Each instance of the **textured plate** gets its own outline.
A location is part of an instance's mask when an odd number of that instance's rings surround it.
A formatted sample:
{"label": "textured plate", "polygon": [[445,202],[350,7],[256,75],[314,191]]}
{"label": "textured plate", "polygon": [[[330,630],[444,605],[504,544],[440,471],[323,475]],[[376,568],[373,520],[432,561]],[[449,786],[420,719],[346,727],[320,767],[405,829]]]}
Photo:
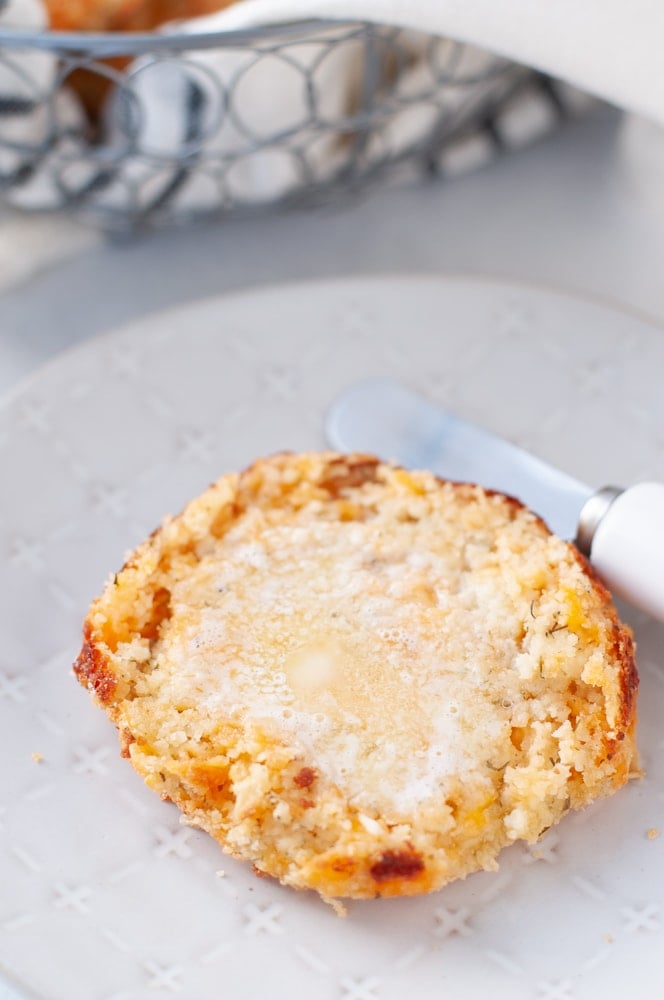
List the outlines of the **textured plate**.
{"label": "textured plate", "polygon": [[460,413],[514,439],[592,485],[664,475],[664,334],[644,321],[601,305],[531,288],[479,280],[391,279],[292,286],[204,302],[141,322],[62,357],[17,391],[0,410],[1,499],[0,504],[0,736],[3,766],[0,811],[0,964],[30,995],[49,1000],[199,1000],[314,997],[327,1000],[466,998],[576,1000],[652,994],[661,972],[664,918],[664,830],[664,629],[635,617],[642,679],[640,745],[647,776],[612,799],[566,820],[535,847],[516,846],[504,854],[500,873],[479,874],[428,898],[352,904],[344,921],[313,896],[284,889],[226,858],[206,836],[179,825],[177,812],[148,791],[118,753],[114,731],[69,674],[86,605],[130,548],[161,519],[221,473],[276,449],[321,447],[323,410],[340,389],[361,376],[395,374]]}

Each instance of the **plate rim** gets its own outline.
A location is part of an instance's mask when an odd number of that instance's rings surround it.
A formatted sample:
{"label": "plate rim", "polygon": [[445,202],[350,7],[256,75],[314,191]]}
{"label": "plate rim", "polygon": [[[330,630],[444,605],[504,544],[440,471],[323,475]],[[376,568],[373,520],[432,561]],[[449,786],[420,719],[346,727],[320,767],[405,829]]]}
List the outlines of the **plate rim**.
{"label": "plate rim", "polygon": [[317,288],[379,286],[389,284],[441,286],[447,285],[492,286],[506,291],[538,293],[607,311],[635,321],[664,336],[664,316],[660,318],[612,297],[562,284],[495,273],[450,270],[438,272],[419,271],[411,272],[402,271],[347,275],[250,285],[196,298],[147,312],[130,320],[96,333],[87,338],[61,350],[18,379],[14,385],[0,395],[0,415],[22,394],[30,391],[35,382],[56,372],[60,365],[67,365],[90,352],[95,352],[105,343],[134,332],[139,336],[149,336],[152,331],[140,329],[215,303],[234,302],[244,299],[255,299],[284,294],[288,298]]}

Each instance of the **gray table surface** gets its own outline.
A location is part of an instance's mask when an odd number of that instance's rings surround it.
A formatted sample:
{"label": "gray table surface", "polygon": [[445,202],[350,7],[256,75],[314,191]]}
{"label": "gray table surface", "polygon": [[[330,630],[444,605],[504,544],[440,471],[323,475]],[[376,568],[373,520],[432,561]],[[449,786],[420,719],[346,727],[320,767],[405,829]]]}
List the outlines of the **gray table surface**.
{"label": "gray table surface", "polygon": [[[24,378],[69,346],[151,312],[220,292],[272,283],[346,275],[459,272],[498,275],[557,286],[612,300],[664,323],[664,134],[637,120],[625,119],[609,108],[599,107],[588,117],[567,124],[537,144],[456,181],[418,183],[405,188],[376,190],[363,199],[317,210],[159,233],[125,245],[102,242],[89,251],[43,272],[0,297],[0,394],[10,392]],[[0,1000],[18,996],[0,985]]]}
{"label": "gray table surface", "polygon": [[553,285],[611,299],[664,322],[664,283],[660,272],[664,253],[664,133],[600,105],[590,116],[567,124],[537,144],[454,181],[424,181],[407,187],[376,190],[362,199],[330,207],[159,233],[125,244],[104,242],[58,266],[52,267],[0,296],[0,395],[63,349],[141,315],[202,297],[250,286],[352,274],[465,272],[498,275]]}

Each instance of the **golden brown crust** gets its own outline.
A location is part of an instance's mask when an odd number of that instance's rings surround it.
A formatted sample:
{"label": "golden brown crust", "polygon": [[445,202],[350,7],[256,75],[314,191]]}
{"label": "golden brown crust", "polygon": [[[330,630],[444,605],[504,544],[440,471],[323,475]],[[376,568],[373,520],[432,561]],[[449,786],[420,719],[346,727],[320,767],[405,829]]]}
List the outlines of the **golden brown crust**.
{"label": "golden brown crust", "polygon": [[102,706],[108,705],[112,702],[117,684],[116,676],[108,657],[103,653],[93,637],[91,624],[86,621],[83,630],[83,644],[80,652],[73,666],[73,670],[80,683],[93,693]]}
{"label": "golden brown crust", "polygon": [[122,750],[150,786],[218,840],[226,851],[296,888],[313,888],[326,898],[392,896],[428,892],[480,868],[493,869],[500,849],[518,839],[534,840],[569,808],[580,808],[626,783],[633,765],[637,678],[632,635],[620,622],[605,588],[577,550],[550,535],[543,523],[513,498],[383,464],[372,456],[282,453],[220,480],[142,543],[90,609],[75,672],[118,726]]}
{"label": "golden brown crust", "polygon": [[376,481],[379,462],[374,456],[357,455],[350,457],[341,455],[330,460],[327,466],[325,474],[319,478],[318,485],[333,497],[337,498],[348,491]]}
{"label": "golden brown crust", "polygon": [[595,590],[606,608],[611,620],[612,639],[611,644],[611,656],[619,666],[618,672],[620,687],[619,725],[618,740],[624,739],[627,731],[634,728],[636,713],[636,703],[639,681],[636,659],[636,652],[633,634],[629,628],[621,623],[609,592],[593,566],[581,552],[574,548],[573,552],[577,560],[592,583]]}
{"label": "golden brown crust", "polygon": [[370,874],[375,881],[380,884],[390,881],[399,880],[413,880],[425,870],[425,864],[423,858],[413,849],[411,844],[407,843],[406,848],[402,850],[390,850],[384,851],[370,869]]}

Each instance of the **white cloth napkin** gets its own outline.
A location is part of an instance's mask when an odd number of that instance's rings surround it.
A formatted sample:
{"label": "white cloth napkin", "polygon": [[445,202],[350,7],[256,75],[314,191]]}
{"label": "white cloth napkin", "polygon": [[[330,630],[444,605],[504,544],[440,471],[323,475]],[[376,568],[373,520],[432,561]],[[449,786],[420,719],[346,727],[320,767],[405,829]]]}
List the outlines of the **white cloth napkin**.
{"label": "white cloth napkin", "polygon": [[[224,27],[236,27],[317,17],[348,18],[398,25],[446,36],[481,47],[550,74],[617,105],[664,123],[664,3],[660,0],[247,0],[224,11]],[[216,15],[198,23],[212,22]]]}

